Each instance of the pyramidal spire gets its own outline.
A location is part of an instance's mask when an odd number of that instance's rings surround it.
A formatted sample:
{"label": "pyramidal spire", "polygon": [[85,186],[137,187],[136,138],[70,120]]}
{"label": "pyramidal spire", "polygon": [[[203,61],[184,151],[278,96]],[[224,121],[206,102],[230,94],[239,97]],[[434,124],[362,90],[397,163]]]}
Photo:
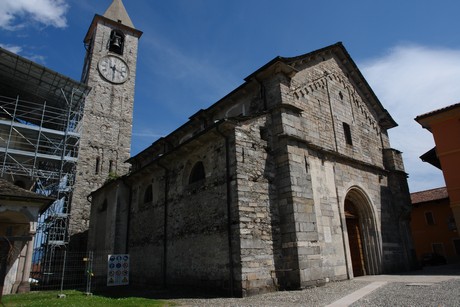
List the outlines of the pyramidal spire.
{"label": "pyramidal spire", "polygon": [[123,4],[121,0],[113,0],[112,4],[109,7],[103,15],[103,16],[107,18],[115,21],[132,28],[135,28]]}

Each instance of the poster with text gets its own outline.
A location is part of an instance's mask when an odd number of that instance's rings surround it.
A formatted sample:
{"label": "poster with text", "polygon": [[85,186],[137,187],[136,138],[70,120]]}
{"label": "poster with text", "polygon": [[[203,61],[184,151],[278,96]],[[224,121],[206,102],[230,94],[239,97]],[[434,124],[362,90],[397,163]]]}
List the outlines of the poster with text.
{"label": "poster with text", "polygon": [[129,285],[129,254],[115,254],[113,255],[108,255],[108,261],[107,282],[107,286],[114,286]]}

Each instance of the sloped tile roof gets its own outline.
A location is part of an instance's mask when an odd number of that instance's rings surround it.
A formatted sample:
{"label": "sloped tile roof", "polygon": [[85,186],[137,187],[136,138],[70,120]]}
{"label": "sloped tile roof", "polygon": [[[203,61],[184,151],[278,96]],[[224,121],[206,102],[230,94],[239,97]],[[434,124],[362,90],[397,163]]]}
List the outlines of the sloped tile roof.
{"label": "sloped tile roof", "polygon": [[424,118],[434,115],[444,112],[460,107],[460,103],[456,103],[456,104],[451,105],[438,109],[432,111],[418,116],[414,119],[417,121]]}
{"label": "sloped tile roof", "polygon": [[440,188],[433,189],[412,193],[411,194],[411,201],[412,205],[426,202],[439,200],[448,198],[447,188],[446,187],[442,187]]}
{"label": "sloped tile roof", "polygon": [[51,201],[53,199],[24,189],[19,187],[8,181],[4,179],[0,178],[0,198],[10,197],[19,198],[27,198],[36,200]]}

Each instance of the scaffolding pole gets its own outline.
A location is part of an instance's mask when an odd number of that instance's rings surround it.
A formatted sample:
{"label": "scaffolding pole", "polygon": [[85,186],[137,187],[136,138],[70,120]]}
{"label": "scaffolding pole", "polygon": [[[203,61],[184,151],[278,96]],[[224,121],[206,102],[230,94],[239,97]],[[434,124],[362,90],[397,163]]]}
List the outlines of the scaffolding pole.
{"label": "scaffolding pole", "polygon": [[[0,155],[3,155],[0,177],[15,181],[22,181],[26,189],[55,198],[55,202],[51,205],[49,209],[40,215],[34,249],[33,277],[50,284],[55,278],[50,275],[55,264],[56,252],[67,246],[68,242],[68,229],[69,203],[73,189],[80,134],[74,130],[80,126],[83,107],[73,100],[74,90],[67,96],[65,91],[61,88],[62,102],[62,107],[50,106],[45,100],[42,104],[35,101],[21,100],[19,94],[16,99],[0,96]],[[10,119],[7,123],[4,118]]]}

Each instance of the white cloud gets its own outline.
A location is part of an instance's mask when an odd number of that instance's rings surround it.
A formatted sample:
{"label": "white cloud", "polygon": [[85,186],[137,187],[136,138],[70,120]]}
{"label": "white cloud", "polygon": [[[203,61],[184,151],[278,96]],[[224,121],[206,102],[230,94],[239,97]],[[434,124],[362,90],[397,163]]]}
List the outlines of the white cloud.
{"label": "white cloud", "polygon": [[46,65],[46,57],[38,54],[34,54],[29,52],[24,51],[24,47],[10,44],[4,44],[0,43],[0,47],[14,53],[22,56],[34,62],[44,65]]}
{"label": "white cloud", "polygon": [[455,103],[460,102],[460,87],[458,83],[460,79],[460,50],[426,47],[414,45],[402,45],[394,48],[381,57],[361,63],[360,67],[367,80],[382,103],[400,126],[389,130],[391,146],[402,151],[406,169],[409,174],[409,184],[412,192],[441,186],[445,184],[441,172],[434,167],[421,161],[418,157],[435,146],[431,133],[424,129],[413,119],[417,116]]}
{"label": "white cloud", "polygon": [[0,7],[0,28],[7,30],[14,30],[24,26],[24,20],[31,20],[47,26],[53,26],[59,28],[66,27],[67,23],[65,15],[69,7],[66,0],[2,0]]}
{"label": "white cloud", "polygon": [[33,54],[29,54],[31,55],[25,55],[25,57],[32,61],[46,66],[46,57],[41,55]]}
{"label": "white cloud", "polygon": [[20,46],[19,46],[8,44],[0,44],[0,47],[16,54],[19,54],[24,49]]}

